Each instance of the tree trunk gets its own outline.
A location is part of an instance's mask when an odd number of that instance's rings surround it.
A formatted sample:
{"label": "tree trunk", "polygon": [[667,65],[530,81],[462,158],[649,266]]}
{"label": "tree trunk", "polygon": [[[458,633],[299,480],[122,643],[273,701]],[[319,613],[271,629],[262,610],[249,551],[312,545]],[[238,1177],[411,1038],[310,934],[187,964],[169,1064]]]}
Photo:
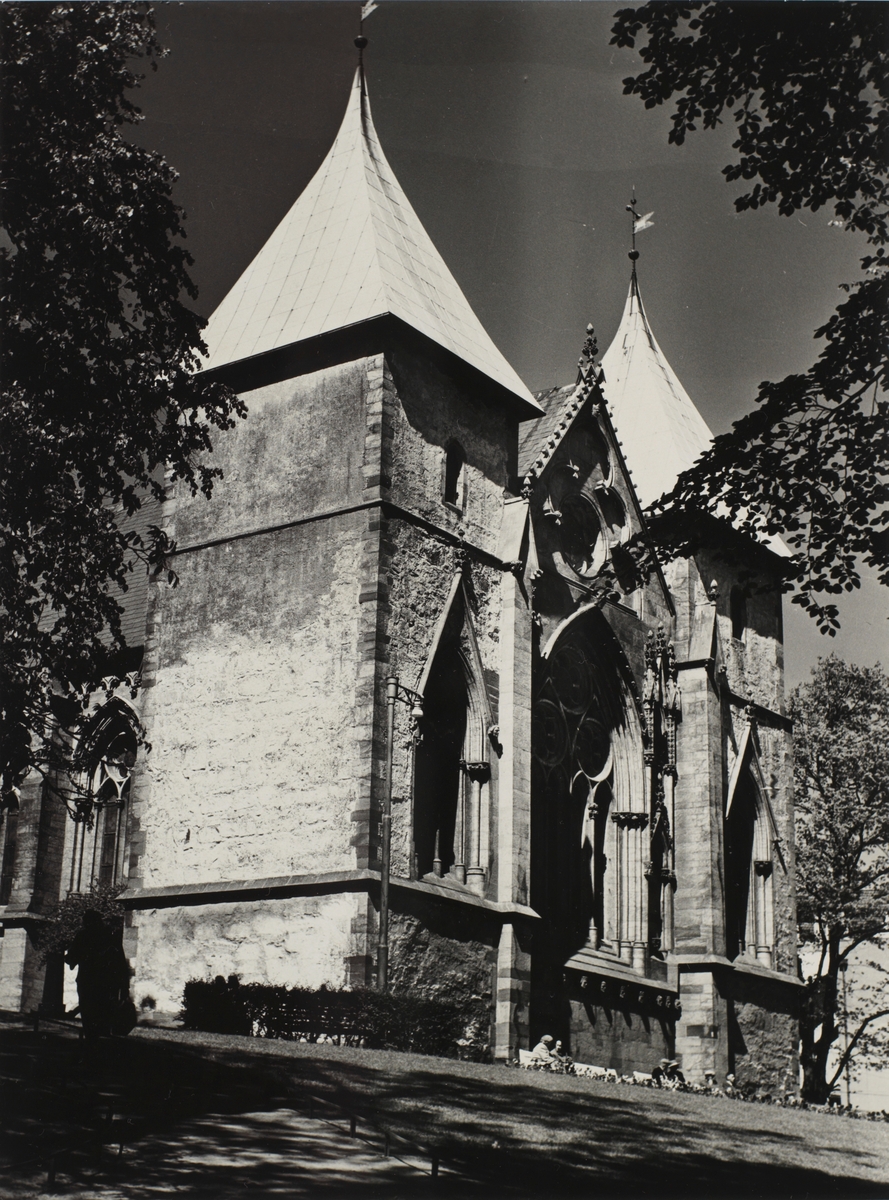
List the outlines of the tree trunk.
{"label": "tree trunk", "polygon": [[[838,978],[840,958],[836,948],[831,944],[823,974],[808,980],[800,1017],[800,1060],[803,1073],[802,1099],[810,1103],[825,1104],[832,1090],[827,1079],[827,1064],[830,1051],[839,1033],[836,1018],[838,1010]],[[820,1033],[816,1040],[815,1034],[820,1025]]]}

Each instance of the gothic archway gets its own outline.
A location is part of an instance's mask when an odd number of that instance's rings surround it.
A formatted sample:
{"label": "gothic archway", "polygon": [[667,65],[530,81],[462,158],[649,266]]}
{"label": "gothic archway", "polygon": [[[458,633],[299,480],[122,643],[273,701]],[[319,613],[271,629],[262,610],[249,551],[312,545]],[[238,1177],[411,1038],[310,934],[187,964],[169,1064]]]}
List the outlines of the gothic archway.
{"label": "gothic archway", "polygon": [[540,938],[554,967],[584,946],[634,962],[644,953],[646,939],[644,866],[648,859],[645,830],[648,823],[644,782],[641,725],[632,696],[629,670],[605,620],[597,610],[589,610],[568,624],[538,666],[532,721],[532,860],[531,904],[544,920]]}

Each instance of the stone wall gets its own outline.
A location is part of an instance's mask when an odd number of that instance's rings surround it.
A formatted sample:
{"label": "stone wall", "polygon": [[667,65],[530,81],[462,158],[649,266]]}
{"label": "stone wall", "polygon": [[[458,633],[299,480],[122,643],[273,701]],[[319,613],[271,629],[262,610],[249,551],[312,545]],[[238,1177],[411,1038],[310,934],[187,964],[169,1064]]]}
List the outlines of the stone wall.
{"label": "stone wall", "polygon": [[619,1073],[630,1073],[635,1070],[650,1072],[663,1056],[672,1057],[674,1050],[673,1030],[669,1022],[647,1014],[633,1011],[630,1007],[620,1009],[571,999],[569,1024],[570,1052],[576,1061],[614,1069]]}
{"label": "stone wall", "polygon": [[212,501],[177,494],[175,506],[175,536],[181,548],[273,526],[338,508],[363,498],[368,361],[363,359],[246,392],[242,397],[248,406],[248,417],[226,432],[216,434],[210,464],[222,468],[224,478],[215,483]]}
{"label": "stone wall", "polygon": [[392,991],[413,992],[463,1003],[480,999],[490,1004],[492,1000],[500,920],[484,910],[452,901],[443,901],[398,889],[394,897],[390,928],[390,974]]}
{"label": "stone wall", "polygon": [[153,748],[145,760],[140,817],[144,848],[139,874],[144,887],[352,868],[350,809],[356,772],[356,731],[353,709],[357,639],[358,536],[362,513],[209,547],[176,560],[181,586],[162,591],[158,675],[152,691],[148,735]]}
{"label": "stone wall", "polygon": [[353,919],[363,911],[366,899],[362,893],[335,894],[135,911],[125,935],[125,949],[135,970],[131,994],[138,1005],[148,995],[162,1012],[176,1012],[181,1007],[184,985],[190,979],[211,979],[217,975],[239,974],[243,982],[264,982],[289,986],[342,987],[347,983],[345,962],[352,948],[350,931]]}
{"label": "stone wall", "polygon": [[799,1076],[799,1063],[797,1049],[797,1032],[801,989],[767,977],[735,971],[719,983],[727,1008],[729,1066],[741,1083],[751,1083],[771,1091],[778,1096],[797,1091]]}
{"label": "stone wall", "polygon": [[[401,350],[386,356],[397,399],[391,449],[391,500],[454,534],[462,527],[468,543],[495,554],[499,538],[503,496],[516,448],[516,417],[501,404],[477,397],[431,364]],[[449,505],[444,502],[444,474],[447,445],[455,439],[465,452],[464,486],[461,505]]]}

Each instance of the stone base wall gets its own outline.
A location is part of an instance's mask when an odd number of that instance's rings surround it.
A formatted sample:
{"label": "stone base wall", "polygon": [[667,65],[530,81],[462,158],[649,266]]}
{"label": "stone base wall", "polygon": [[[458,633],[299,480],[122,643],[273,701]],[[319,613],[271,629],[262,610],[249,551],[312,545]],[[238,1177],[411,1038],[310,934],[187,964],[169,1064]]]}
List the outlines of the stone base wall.
{"label": "stone base wall", "polygon": [[167,908],[134,912],[123,944],[135,972],[131,993],[137,1005],[148,995],[162,1012],[177,1012],[181,1006],[184,986],[189,979],[210,979],[237,973],[245,983],[253,982],[312,987],[343,987],[347,982],[347,960],[353,952],[352,931],[354,920],[365,912],[366,896],[356,893]]}
{"label": "stone base wall", "polygon": [[676,1056],[688,1081],[703,1084],[706,1070],[715,1071],[721,1082],[730,1068],[725,999],[721,996],[711,971],[691,971],[680,973],[682,1016],[676,1027]]}
{"label": "stone base wall", "polygon": [[432,997],[465,1002],[480,998],[493,1006],[497,953],[501,922],[486,910],[399,890],[394,898],[389,930],[390,984],[392,992],[413,992]]}
{"label": "stone base wall", "polygon": [[569,1051],[576,1061],[614,1069],[619,1073],[630,1073],[635,1070],[651,1071],[663,1056],[672,1057],[674,1050],[673,1028],[667,1021],[636,1011],[631,1007],[619,1008],[582,1002],[572,999],[568,1001],[570,1008],[570,1040]]}
{"label": "stone base wall", "polygon": [[753,1084],[777,1094],[796,1093],[799,1082],[798,1036],[798,1013],[802,989],[765,978],[735,972],[721,987],[727,1006],[729,1067],[741,1084]]}
{"label": "stone base wall", "polygon": [[7,928],[0,942],[0,1009],[15,1011],[27,1011],[24,1003],[23,990],[26,985],[26,960],[28,956],[29,942],[27,931],[23,928]]}

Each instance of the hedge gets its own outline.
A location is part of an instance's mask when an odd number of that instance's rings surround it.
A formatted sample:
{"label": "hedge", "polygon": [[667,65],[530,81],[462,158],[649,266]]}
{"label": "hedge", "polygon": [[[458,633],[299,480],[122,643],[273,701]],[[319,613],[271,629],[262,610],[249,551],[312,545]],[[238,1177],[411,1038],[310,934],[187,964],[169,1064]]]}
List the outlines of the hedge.
{"label": "hedge", "polygon": [[186,1029],[315,1043],[321,1040],[345,1045],[362,1046],[481,1061],[489,1061],[489,1006],[481,998],[460,1002],[407,994],[389,994],[367,989],[314,989],[242,982],[234,974],[227,979],[191,980],[185,986],[182,1019]]}

